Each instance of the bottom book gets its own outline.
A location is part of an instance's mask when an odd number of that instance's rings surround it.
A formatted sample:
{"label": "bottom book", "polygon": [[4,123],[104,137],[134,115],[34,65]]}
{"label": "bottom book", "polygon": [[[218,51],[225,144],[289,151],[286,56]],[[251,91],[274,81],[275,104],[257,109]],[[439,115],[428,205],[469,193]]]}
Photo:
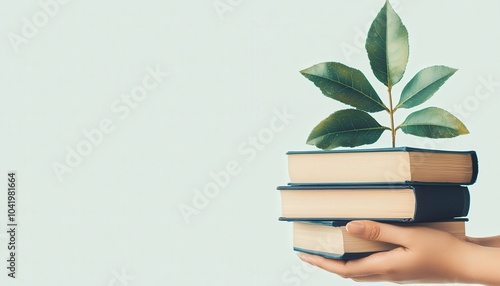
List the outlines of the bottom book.
{"label": "bottom book", "polygon": [[[357,259],[378,252],[390,250],[398,247],[397,245],[375,241],[371,241],[352,236],[347,233],[345,225],[349,221],[313,221],[309,222],[303,221],[293,221],[293,246],[295,251],[303,252],[322,256],[330,259],[343,260]],[[444,221],[420,223],[396,223],[394,224],[405,226],[422,226],[436,229],[448,232],[461,239],[465,239],[465,226],[466,218],[461,218],[448,221]]]}

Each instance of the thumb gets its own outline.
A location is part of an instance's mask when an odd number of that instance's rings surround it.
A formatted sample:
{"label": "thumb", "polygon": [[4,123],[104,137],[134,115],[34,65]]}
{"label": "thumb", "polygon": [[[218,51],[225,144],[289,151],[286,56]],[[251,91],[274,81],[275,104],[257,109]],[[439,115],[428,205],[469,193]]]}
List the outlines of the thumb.
{"label": "thumb", "polygon": [[371,221],[365,221],[353,221],[349,222],[346,226],[347,232],[351,235],[362,238],[367,240],[371,240],[378,241],[400,245],[407,244],[410,240],[411,234],[409,233],[409,229],[403,227]]}

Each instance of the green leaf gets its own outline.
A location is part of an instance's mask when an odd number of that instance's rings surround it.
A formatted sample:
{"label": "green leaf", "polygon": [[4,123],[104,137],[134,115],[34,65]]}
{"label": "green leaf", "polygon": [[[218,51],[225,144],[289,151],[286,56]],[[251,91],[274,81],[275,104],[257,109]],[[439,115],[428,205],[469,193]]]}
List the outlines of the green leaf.
{"label": "green leaf", "polygon": [[400,100],[395,109],[400,108],[410,108],[418,105],[428,100],[457,70],[446,66],[431,66],[420,71],[412,78],[404,88],[401,95]]}
{"label": "green leaf", "polygon": [[319,148],[324,149],[331,149],[339,147],[354,147],[366,144],[371,144],[377,141],[384,130],[389,128],[382,126],[371,116],[367,113],[363,111],[352,109],[338,110],[319,123],[311,132],[307,140],[307,144],[314,145]]}
{"label": "green leaf", "polygon": [[369,30],[365,46],[370,62],[371,67],[377,79],[387,86],[392,86],[399,82],[405,71],[409,55],[409,48],[408,33],[400,18],[394,10],[388,0],[374,20]]}
{"label": "green leaf", "polygon": [[358,70],[336,62],[328,62],[324,63],[320,63],[299,72],[315,84],[322,92],[326,96],[352,106],[358,109],[370,112],[376,112],[389,109],[384,104],[362,72]]}
{"label": "green leaf", "polygon": [[430,107],[422,110],[411,113],[400,126],[395,129],[400,129],[405,133],[423,137],[436,138],[449,138],[470,133],[465,126],[460,120],[450,113],[442,109],[435,107]]}

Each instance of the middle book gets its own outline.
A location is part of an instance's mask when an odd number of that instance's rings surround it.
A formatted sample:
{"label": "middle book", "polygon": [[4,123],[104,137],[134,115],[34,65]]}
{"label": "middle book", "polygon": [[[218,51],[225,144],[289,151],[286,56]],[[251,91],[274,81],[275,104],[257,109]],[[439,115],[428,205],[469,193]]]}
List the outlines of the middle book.
{"label": "middle book", "polygon": [[392,184],[382,183],[380,184],[353,185],[345,184],[317,185],[297,185],[279,186],[281,201],[281,220],[291,221],[296,220],[340,220],[367,219],[385,221],[403,222],[407,221],[422,222],[456,218],[467,216],[470,204],[470,195],[467,186],[448,184],[427,184],[412,183]]}

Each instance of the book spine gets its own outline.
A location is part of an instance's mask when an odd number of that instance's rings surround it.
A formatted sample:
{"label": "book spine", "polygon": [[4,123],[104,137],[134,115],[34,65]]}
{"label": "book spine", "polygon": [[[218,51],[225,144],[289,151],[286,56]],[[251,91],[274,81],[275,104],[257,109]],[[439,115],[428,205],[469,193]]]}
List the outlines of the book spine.
{"label": "book spine", "polygon": [[470,194],[468,189],[466,186],[454,185],[438,185],[434,186],[426,185],[413,185],[416,202],[415,213],[412,221],[431,221],[443,219],[449,219],[467,216],[470,205]]}
{"label": "book spine", "polygon": [[477,179],[478,175],[479,168],[478,165],[478,159],[477,155],[475,151],[473,151],[471,152],[472,168],[472,173],[471,180],[469,183],[469,185],[471,185],[475,183]]}

